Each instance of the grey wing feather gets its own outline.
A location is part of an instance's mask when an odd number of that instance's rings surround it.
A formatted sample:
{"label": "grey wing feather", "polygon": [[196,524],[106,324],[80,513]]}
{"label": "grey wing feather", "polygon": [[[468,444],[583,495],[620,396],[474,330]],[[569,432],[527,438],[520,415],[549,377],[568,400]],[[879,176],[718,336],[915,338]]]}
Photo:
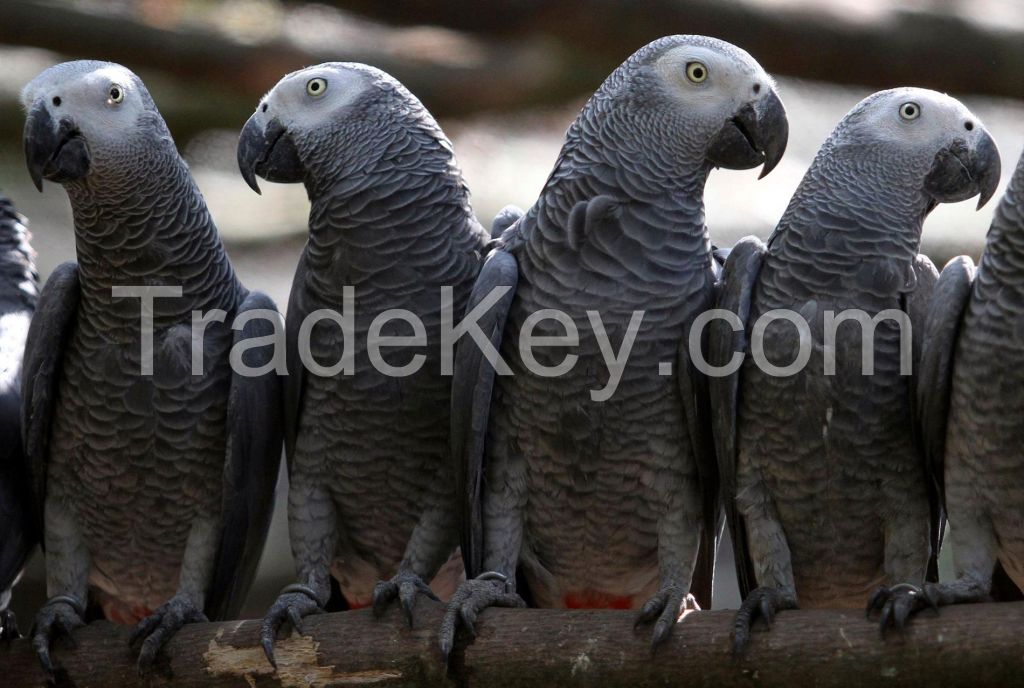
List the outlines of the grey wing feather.
{"label": "grey wing feather", "polygon": [[38,541],[40,532],[35,519],[31,485],[24,456],[20,421],[21,389],[16,385],[0,392],[0,595],[12,585]]}
{"label": "grey wing feather", "polygon": [[514,224],[524,215],[524,211],[519,207],[512,205],[507,205],[500,210],[493,220],[491,226],[491,239],[499,239],[506,230]]}
{"label": "grey wing feather", "polygon": [[[712,413],[712,423],[721,492],[735,555],[735,562],[741,594],[744,598],[757,584],[747,544],[746,528],[735,507],[738,415],[741,366],[729,376],[710,377],[708,381]],[[718,290],[716,307],[737,314],[742,324],[740,330],[734,332],[730,323],[717,319],[709,324],[708,361],[712,366],[725,366],[737,352],[747,355],[749,345],[747,330],[755,287],[767,248],[758,238],[748,237],[736,244],[730,252]]]}
{"label": "grey wing feather", "polygon": [[[228,409],[228,454],[224,472],[222,530],[213,580],[207,594],[206,613],[213,620],[234,618],[238,613],[255,576],[274,508],[274,494],[280,466],[282,441],[284,432],[281,382],[276,372],[272,369],[262,375],[251,377],[233,372]],[[264,318],[254,318],[235,334],[234,343],[275,335],[275,325]],[[242,361],[250,367],[258,368],[271,362],[275,345],[255,346],[247,351]],[[250,292],[235,315],[259,309],[278,312],[273,301],[259,292]]]}
{"label": "grey wing feather", "polygon": [[[712,602],[714,567],[721,524],[721,501],[711,420],[711,411],[707,378],[697,370],[689,351],[689,341],[683,341],[680,347],[678,384],[682,398],[686,424],[691,442],[691,449],[698,471],[703,502],[702,529],[697,561],[691,584],[691,592],[703,609],[710,609]],[[704,295],[704,301],[695,312],[701,313],[712,307],[715,299],[714,271],[709,263],[709,283]],[[707,350],[707,328],[700,348],[705,358]]]}
{"label": "grey wing feather", "polygon": [[[458,343],[454,362],[451,401],[451,448],[457,499],[461,525],[461,550],[468,578],[482,573],[483,539],[481,488],[484,464],[484,448],[496,371],[475,342],[467,336]],[[488,256],[474,285],[466,309],[467,315],[496,287],[510,288],[477,322],[496,350],[500,350],[506,320],[513,300],[518,278],[518,265],[512,254],[498,248]]]}
{"label": "grey wing feather", "polygon": [[299,355],[298,346],[298,335],[303,320],[308,314],[308,309],[305,304],[305,285],[307,272],[306,261],[306,252],[304,251],[297,266],[288,302],[285,326],[286,330],[286,360],[288,375],[284,383],[284,404],[285,452],[290,469],[295,446],[302,403],[305,375],[305,368]]}
{"label": "grey wing feather", "polygon": [[22,433],[27,471],[31,481],[36,526],[42,533],[43,511],[46,489],[48,450],[56,395],[62,367],[62,354],[74,326],[80,297],[80,284],[77,263],[65,262],[54,270],[41,292],[37,308],[29,329],[22,369]]}
{"label": "grey wing feather", "polygon": [[965,310],[969,301],[976,267],[969,257],[961,256],[951,260],[943,270],[933,290],[924,321],[920,364],[914,372],[915,408],[918,435],[927,465],[940,501],[944,498],[943,474],[947,421],[952,385],[956,344]]}

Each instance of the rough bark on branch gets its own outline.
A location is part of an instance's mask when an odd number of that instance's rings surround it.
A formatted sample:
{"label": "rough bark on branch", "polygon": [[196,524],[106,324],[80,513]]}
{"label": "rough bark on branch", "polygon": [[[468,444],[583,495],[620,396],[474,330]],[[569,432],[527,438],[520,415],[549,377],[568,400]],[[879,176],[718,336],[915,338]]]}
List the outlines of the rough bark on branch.
{"label": "rough bark on branch", "polygon": [[[662,686],[817,686],[821,688],[866,687],[1016,685],[1024,678],[1024,662],[1017,630],[1024,625],[1024,602],[945,608],[938,617],[927,611],[914,619],[904,635],[880,639],[877,624],[855,611],[791,611],[780,614],[770,632],[757,632],[745,659],[735,662],[730,655],[731,610],[690,613],[653,657],[649,646],[650,628],[633,629],[634,613],[621,611],[487,610],[477,624],[478,636],[471,644],[462,636],[446,675],[437,650],[436,633],[444,608],[421,600],[414,630],[408,630],[396,608],[377,621],[367,610],[306,618],[307,637],[292,635],[277,642],[278,673],[273,673],[257,643],[258,621],[188,625],[171,641],[150,683],[139,681],[127,642],[129,630],[101,621],[75,633],[76,651],[61,641],[55,654],[67,672],[62,684],[86,688],[118,688],[136,685],[195,687],[309,686],[328,687],[366,686],[399,687],[465,686],[469,687],[600,686],[604,688]],[[29,641],[21,640],[0,648],[0,684],[15,687],[41,685],[42,677]]]}

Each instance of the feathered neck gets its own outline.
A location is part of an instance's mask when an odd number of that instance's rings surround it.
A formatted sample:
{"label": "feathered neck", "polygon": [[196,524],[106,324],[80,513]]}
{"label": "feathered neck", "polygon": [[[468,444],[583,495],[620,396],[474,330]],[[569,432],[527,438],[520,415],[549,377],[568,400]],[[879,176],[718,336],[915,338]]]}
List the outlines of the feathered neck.
{"label": "feathered neck", "polygon": [[205,203],[185,163],[168,140],[139,159],[124,162],[124,168],[115,173],[107,169],[93,169],[86,178],[65,184],[73,213],[83,305],[93,301],[101,308],[128,311],[138,318],[138,299],[111,298],[112,286],[158,285],[182,286],[182,299],[157,299],[158,317],[186,317],[192,309],[222,308],[230,312],[237,305],[236,296],[241,290]]}

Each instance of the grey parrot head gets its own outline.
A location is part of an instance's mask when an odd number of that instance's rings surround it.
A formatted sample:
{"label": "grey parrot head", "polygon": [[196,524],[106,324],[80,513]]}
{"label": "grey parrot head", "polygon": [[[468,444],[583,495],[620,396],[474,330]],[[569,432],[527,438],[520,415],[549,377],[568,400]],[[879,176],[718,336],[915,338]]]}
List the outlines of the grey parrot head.
{"label": "grey parrot head", "polygon": [[904,87],[879,92],[869,96],[853,108],[834,130],[823,148],[830,155],[844,155],[844,151],[857,158],[865,169],[874,169],[890,187],[905,188],[924,195],[929,210],[939,203],[959,202],[979,195],[978,208],[982,207],[994,194],[1000,179],[1001,163],[996,144],[978,117],[956,99],[941,93],[921,88]]}
{"label": "grey parrot head", "polygon": [[124,168],[123,163],[153,150],[155,141],[170,142],[170,135],[145,86],[135,74],[121,65],[106,62],[83,60],[58,64],[44,71],[27,84],[21,94],[21,102],[27,113],[24,135],[24,147],[28,169],[35,186],[41,191],[43,179],[63,184],[95,175],[102,175],[105,170],[117,171]]}
{"label": "grey parrot head", "polygon": [[659,154],[700,161],[705,168],[749,169],[763,164],[761,178],[769,173],[778,163],[785,151],[788,139],[788,119],[772,79],[748,53],[726,42],[702,36],[676,35],[659,39],[638,50],[609,77],[592,100],[593,107],[601,108],[601,101],[614,100],[623,106],[616,109],[631,119],[630,126],[657,148]]}
{"label": "grey parrot head", "polygon": [[241,131],[237,152],[239,169],[246,182],[259,194],[257,176],[272,182],[293,183],[314,181],[344,172],[348,160],[367,162],[384,151],[391,135],[388,130],[393,123],[382,121],[381,114],[400,116],[403,112],[441,132],[436,124],[416,98],[391,76],[375,68],[357,63],[325,63],[287,74],[263,98]]}

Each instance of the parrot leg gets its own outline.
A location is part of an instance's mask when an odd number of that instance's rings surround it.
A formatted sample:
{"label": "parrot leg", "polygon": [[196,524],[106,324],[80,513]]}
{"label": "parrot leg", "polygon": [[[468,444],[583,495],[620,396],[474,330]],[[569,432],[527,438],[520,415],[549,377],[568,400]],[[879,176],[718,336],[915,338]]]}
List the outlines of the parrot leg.
{"label": "parrot leg", "polygon": [[525,484],[525,480],[510,476],[508,457],[495,456],[488,467],[483,496],[484,544],[485,550],[483,560],[486,572],[462,583],[449,602],[443,619],[439,636],[439,643],[446,665],[460,623],[475,637],[475,622],[480,612],[490,606],[507,607],[526,607],[526,603],[515,591],[515,575],[521,548],[523,495],[515,493],[507,486]]}
{"label": "parrot leg", "polygon": [[746,523],[750,555],[753,562],[759,587],[751,591],[744,600],[735,618],[734,627],[733,656],[740,657],[749,642],[752,625],[760,615],[769,627],[777,612],[798,607],[789,547],[773,501],[762,483],[757,479],[753,481],[744,480],[738,492],[737,506]]}
{"label": "parrot leg", "polygon": [[203,517],[195,520],[190,530],[179,576],[179,587],[174,597],[137,625],[128,642],[133,649],[141,642],[138,661],[139,674],[145,676],[152,668],[158,653],[182,626],[191,623],[208,622],[203,610],[207,587],[212,576],[219,539],[219,518]]}
{"label": "parrot leg", "polygon": [[510,578],[503,574],[493,571],[482,574],[476,578],[465,581],[456,592],[449,603],[442,621],[440,636],[441,649],[446,663],[454,642],[455,634],[460,623],[472,637],[475,637],[475,623],[480,612],[489,607],[527,607],[526,603],[514,590],[514,576]]}
{"label": "parrot leg", "polygon": [[208,622],[200,603],[180,595],[176,595],[137,625],[130,637],[129,643],[133,648],[141,643],[138,660],[138,668],[140,676],[145,676],[152,668],[158,653],[181,627],[190,623]]}
{"label": "parrot leg", "polygon": [[446,506],[452,498],[449,494],[446,500],[443,496],[440,501],[446,505],[442,508],[425,510],[411,536],[397,574],[391,580],[378,582],[373,592],[373,614],[379,618],[392,601],[399,600],[409,627],[413,628],[413,613],[418,593],[436,601],[441,601],[430,588],[427,581],[433,578],[448,559],[456,546],[455,537],[458,532],[454,511]]}
{"label": "parrot leg", "polygon": [[675,502],[661,519],[659,525],[659,565],[662,580],[658,592],[646,601],[636,619],[635,627],[655,621],[652,637],[652,651],[661,645],[669,636],[685,611],[701,609],[689,591],[698,554],[701,517],[699,509],[686,507],[700,504],[700,494],[695,484],[673,496]]}
{"label": "parrot leg", "polygon": [[937,610],[937,605],[923,586],[929,555],[929,510],[927,499],[922,493],[917,500],[905,493],[892,495],[892,503],[903,505],[901,509],[890,518],[886,532],[885,559],[886,577],[890,584],[879,588],[873,593],[868,602],[866,612],[868,616],[874,611],[880,611],[880,630],[883,636],[891,628],[901,631],[910,617],[915,613],[929,607]]}
{"label": "parrot leg", "polygon": [[299,634],[305,634],[300,621],[308,615],[322,613],[331,595],[330,561],[337,549],[337,523],[335,502],[325,489],[311,485],[299,476],[294,476],[289,492],[289,530],[300,583],[288,586],[283,590],[262,621],[260,633],[262,647],[270,664],[277,668],[273,645],[279,629],[288,621]]}
{"label": "parrot leg", "polygon": [[37,614],[32,634],[32,641],[44,671],[52,684],[55,680],[57,669],[51,658],[50,650],[54,640],[61,635],[69,637],[75,629],[85,625],[85,615],[91,559],[76,520],[59,499],[47,497],[44,509],[44,523],[47,588],[50,599]]}
{"label": "parrot leg", "polygon": [[925,585],[925,593],[937,606],[988,601],[991,593],[993,572],[998,560],[998,544],[995,531],[989,518],[980,512],[960,514],[967,517],[958,520],[956,529],[950,532],[954,556],[954,563],[958,578],[948,583],[930,583]]}
{"label": "parrot leg", "polygon": [[382,616],[388,605],[397,598],[399,600],[409,628],[413,628],[413,613],[417,595],[422,594],[435,602],[440,602],[440,598],[435,595],[427,583],[418,575],[408,570],[400,572],[390,580],[378,582],[373,592],[373,599],[372,604],[374,616],[378,618]]}

